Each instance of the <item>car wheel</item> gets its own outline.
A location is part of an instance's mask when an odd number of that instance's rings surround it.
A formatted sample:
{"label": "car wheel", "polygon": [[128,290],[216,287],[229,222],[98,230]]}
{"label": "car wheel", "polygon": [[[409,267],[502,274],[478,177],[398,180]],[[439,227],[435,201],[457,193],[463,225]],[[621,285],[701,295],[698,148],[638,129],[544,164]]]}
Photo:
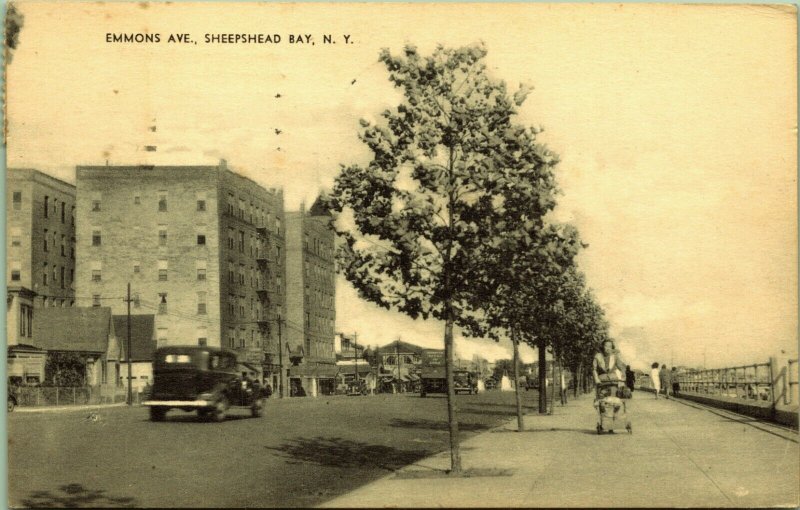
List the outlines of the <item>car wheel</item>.
{"label": "car wheel", "polygon": [[163,407],[156,406],[152,406],[150,409],[150,420],[156,422],[164,421],[166,414],[167,410]]}
{"label": "car wheel", "polygon": [[259,399],[257,399],[251,408],[251,413],[253,417],[261,417],[263,414],[263,400]]}
{"label": "car wheel", "polygon": [[212,416],[215,422],[221,422],[225,420],[226,414],[228,407],[228,402],[226,397],[222,396],[215,404],[212,412]]}
{"label": "car wheel", "polygon": [[8,399],[7,408],[7,412],[9,413],[13,411],[16,405],[16,401],[13,397],[9,397]]}

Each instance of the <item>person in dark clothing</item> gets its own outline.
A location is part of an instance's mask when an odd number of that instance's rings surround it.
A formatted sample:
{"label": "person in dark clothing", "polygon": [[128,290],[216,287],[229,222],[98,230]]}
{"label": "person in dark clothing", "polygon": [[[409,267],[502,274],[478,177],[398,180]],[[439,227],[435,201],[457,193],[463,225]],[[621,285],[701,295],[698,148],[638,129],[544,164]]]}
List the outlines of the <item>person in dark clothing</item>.
{"label": "person in dark clothing", "polygon": [[635,374],[632,370],[629,364],[626,367],[626,386],[630,389],[631,393],[634,391],[635,381]]}

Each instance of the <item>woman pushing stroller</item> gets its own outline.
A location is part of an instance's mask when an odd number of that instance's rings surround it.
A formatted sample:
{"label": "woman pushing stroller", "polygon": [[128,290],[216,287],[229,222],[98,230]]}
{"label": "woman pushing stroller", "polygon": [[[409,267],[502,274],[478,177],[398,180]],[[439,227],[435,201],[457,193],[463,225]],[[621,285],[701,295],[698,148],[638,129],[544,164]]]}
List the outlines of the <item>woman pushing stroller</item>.
{"label": "woman pushing stroller", "polygon": [[632,429],[626,413],[626,403],[619,397],[630,398],[630,392],[625,385],[625,379],[626,365],[619,354],[612,340],[605,340],[601,347],[601,351],[596,354],[593,360],[593,375],[597,390],[594,405],[598,412],[597,430],[598,434],[605,430],[613,432],[615,423],[620,420],[624,420],[626,428],[630,433]]}

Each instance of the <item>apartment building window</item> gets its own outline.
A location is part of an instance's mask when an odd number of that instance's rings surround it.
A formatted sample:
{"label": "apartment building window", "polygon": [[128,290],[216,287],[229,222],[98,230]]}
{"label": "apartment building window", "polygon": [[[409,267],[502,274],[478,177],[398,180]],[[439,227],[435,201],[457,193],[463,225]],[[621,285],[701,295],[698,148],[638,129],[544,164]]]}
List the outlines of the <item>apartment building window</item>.
{"label": "apartment building window", "polygon": [[49,234],[47,229],[44,229],[43,248],[44,253],[49,251]]}
{"label": "apartment building window", "polygon": [[47,264],[45,262],[42,277],[42,284],[45,286],[49,285],[48,284],[48,277],[49,273],[48,269],[49,269]]}
{"label": "apartment building window", "polygon": [[92,306],[95,307],[100,307],[101,305],[101,295],[99,294],[93,294],[92,301]]}
{"label": "apartment building window", "polygon": [[92,232],[92,246],[101,246],[102,239],[101,238],[101,230],[99,229],[93,229]]}
{"label": "apartment building window", "polygon": [[166,246],[167,242],[167,230],[166,226],[162,225],[160,225],[158,229],[158,242],[159,246]]}
{"label": "apartment building window", "polygon": [[71,206],[71,222],[74,227],[75,224],[75,206]]}
{"label": "apartment building window", "polygon": [[21,279],[21,263],[17,261],[12,261],[11,264],[11,280],[14,281],[20,281]]}
{"label": "apartment building window", "polygon": [[48,218],[49,214],[49,196],[45,196],[44,199],[44,206],[43,208],[44,218]]}
{"label": "apartment building window", "polygon": [[244,254],[245,250],[245,234],[243,231],[239,231],[239,252]]}
{"label": "apartment building window", "polygon": [[97,212],[101,211],[101,195],[98,193],[93,193],[92,198],[92,204],[91,211],[93,212]]}
{"label": "apartment building window", "polygon": [[227,213],[231,216],[235,215],[234,214],[235,200],[233,193],[228,193],[227,198]]}
{"label": "apartment building window", "polygon": [[163,259],[158,261],[158,281],[168,281],[168,261]]}
{"label": "apartment building window", "polygon": [[228,231],[228,247],[231,251],[235,249],[235,232],[234,230],[229,228]]}
{"label": "apartment building window", "polygon": [[197,328],[197,337],[198,345],[201,346],[206,346],[207,344],[207,329],[205,326],[201,326]]}
{"label": "apartment building window", "polygon": [[61,205],[61,223],[64,224],[66,219],[66,211],[65,202],[62,202]]}
{"label": "apartment building window", "polygon": [[198,281],[206,281],[206,260],[196,260],[196,272]]}
{"label": "apartment building window", "polygon": [[197,245],[204,246],[206,243],[206,236],[203,234],[197,234]]}
{"label": "apartment building window", "polygon": [[244,286],[245,284],[245,266],[241,264],[240,263],[238,275],[239,277],[239,285]]}
{"label": "apartment building window", "polygon": [[197,314],[201,315],[205,315],[207,313],[206,302],[206,292],[197,292]]}
{"label": "apartment building window", "polygon": [[61,254],[62,256],[66,256],[66,243],[65,245],[66,240],[65,235],[61,235]]}
{"label": "apartment building window", "polygon": [[91,274],[93,282],[99,282],[102,280],[101,273],[101,262],[97,261],[93,261],[91,264]]}
{"label": "apartment building window", "polygon": [[139,274],[140,272],[140,262],[138,261],[134,261],[133,264],[133,273],[135,274]]}
{"label": "apartment building window", "polygon": [[21,210],[22,198],[22,192],[16,191],[14,191],[12,200],[13,202],[13,209],[16,210]]}
{"label": "apartment building window", "polygon": [[235,283],[234,268],[234,267],[233,263],[229,261],[228,264],[228,279],[230,284],[231,284]]}
{"label": "apartment building window", "polygon": [[133,196],[133,201],[134,205],[140,205],[141,203],[141,196],[140,192],[135,192]]}
{"label": "apartment building window", "polygon": [[158,194],[159,199],[158,202],[158,210],[159,212],[163,212],[167,211],[167,192],[165,191],[159,191]]}
{"label": "apartment building window", "polygon": [[52,269],[52,273],[53,283],[55,284],[57,280],[57,274],[58,276],[57,270],[57,266],[55,265],[53,265]]}
{"label": "apartment building window", "polygon": [[74,269],[70,269],[70,288],[74,287],[73,286],[74,280]]}
{"label": "apartment building window", "polygon": [[229,328],[228,333],[228,345],[231,349],[235,348],[235,329],[231,328]]}
{"label": "apartment building window", "polygon": [[243,221],[244,220],[245,212],[245,202],[243,199],[239,199],[239,219],[240,217]]}
{"label": "apartment building window", "polygon": [[278,217],[276,217],[276,232],[279,236],[281,232],[281,227],[282,227],[281,223],[281,219]]}
{"label": "apartment building window", "polygon": [[241,348],[245,348],[246,346],[246,331],[244,328],[240,329],[239,340],[239,347]]}
{"label": "apartment building window", "polygon": [[63,290],[65,287],[65,276],[66,270],[64,266],[60,266],[60,285]]}
{"label": "apartment building window", "polygon": [[18,227],[13,227],[10,229],[11,243],[11,247],[21,247],[22,230]]}
{"label": "apartment building window", "polygon": [[167,293],[159,293],[158,313],[161,314],[166,314],[167,312]]}
{"label": "apartment building window", "polygon": [[25,337],[32,337],[32,331],[33,309],[30,305],[20,304],[20,336]]}
{"label": "apartment building window", "polygon": [[206,211],[206,196],[205,192],[197,192],[197,198],[196,196],[197,204],[197,211],[200,212]]}

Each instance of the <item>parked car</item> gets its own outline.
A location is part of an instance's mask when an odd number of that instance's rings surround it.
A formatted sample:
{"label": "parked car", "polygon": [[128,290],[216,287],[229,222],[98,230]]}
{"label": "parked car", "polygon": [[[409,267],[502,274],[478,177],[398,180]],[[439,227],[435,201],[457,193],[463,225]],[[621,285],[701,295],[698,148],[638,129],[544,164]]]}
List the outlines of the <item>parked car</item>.
{"label": "parked car", "polygon": [[153,368],[153,383],[150,399],[143,404],[149,407],[151,421],[163,421],[169,409],[179,409],[190,412],[196,411],[201,418],[223,421],[229,408],[233,407],[248,408],[254,417],[262,416],[264,392],[258,382],[238,372],[236,354],[231,351],[209,347],[171,346],[157,349],[154,355]]}
{"label": "parked car", "polygon": [[495,389],[497,386],[497,381],[493,378],[488,378],[484,381],[484,385],[486,390]]}

